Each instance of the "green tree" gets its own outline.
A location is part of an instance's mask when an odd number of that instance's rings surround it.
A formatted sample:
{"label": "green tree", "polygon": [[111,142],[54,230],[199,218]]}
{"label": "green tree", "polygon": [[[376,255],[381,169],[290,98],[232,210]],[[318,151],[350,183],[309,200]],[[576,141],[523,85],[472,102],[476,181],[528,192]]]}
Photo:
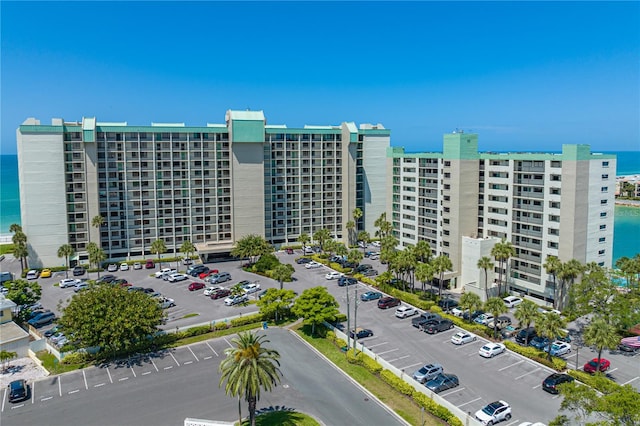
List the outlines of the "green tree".
{"label": "green tree", "polygon": [[162,269],[161,256],[161,255],[167,251],[167,248],[165,243],[162,239],[158,239],[154,241],[153,241],[150,247],[150,252],[157,255],[157,260],[159,265],[159,269]]}
{"label": "green tree", "polygon": [[[40,300],[42,293],[42,289],[37,281],[29,281],[21,279],[17,279],[17,280],[6,282],[2,285],[8,290],[5,297],[15,303],[20,307],[34,304]],[[26,321],[29,311],[21,309],[20,310],[17,317],[21,320]]]}
{"label": "green tree", "polygon": [[357,265],[363,260],[364,256],[362,252],[357,249],[353,249],[348,252],[347,257],[347,261],[349,262]]}
{"label": "green tree", "polygon": [[18,357],[16,352],[9,351],[3,350],[1,351],[0,352],[0,363],[2,363],[2,369],[3,371],[7,371],[10,365],[10,361]]}
{"label": "green tree", "polygon": [[26,243],[20,242],[18,244],[14,243],[13,250],[13,254],[15,258],[20,260],[21,272],[24,272],[26,264],[26,259],[28,256],[28,249]]}
{"label": "green tree", "polygon": [[425,291],[425,286],[427,281],[431,283],[436,273],[435,269],[431,262],[425,263],[417,263],[415,270],[415,278],[422,283],[422,291]]}
{"label": "green tree", "polygon": [[261,388],[269,392],[280,380],[279,360],[280,356],[277,351],[267,348],[263,345],[270,342],[262,335],[257,335],[248,331],[239,333],[238,337],[231,339],[235,347],[225,349],[226,358],[219,365],[219,370],[222,374],[220,379],[219,386],[226,382],[224,389],[226,394],[238,398],[239,420],[238,425],[242,424],[240,405],[240,399],[244,398],[248,403],[250,425],[255,426],[256,405],[260,398]]}
{"label": "green tree", "polygon": [[[491,255],[499,262],[499,270],[498,291],[498,295],[501,296],[503,291],[502,286],[503,280],[502,282],[503,272],[505,271],[507,262],[511,257],[515,256],[515,249],[511,243],[504,238],[499,243],[495,244],[491,251]],[[505,291],[507,291],[507,286],[505,282]]]}
{"label": "green tree", "polygon": [[611,308],[611,304],[619,294],[616,287],[611,281],[603,268],[597,267],[584,274],[579,282],[573,285],[570,290],[571,298],[574,302],[574,309],[577,314],[582,315],[593,312],[596,316],[608,318],[614,312]]}
{"label": "green tree", "polygon": [[439,275],[439,297],[442,298],[442,291],[444,280],[444,272],[452,270],[453,266],[451,261],[446,255],[441,255],[433,259],[433,264],[435,271],[435,273]]}
{"label": "green tree", "polygon": [[552,255],[548,255],[543,266],[546,272],[552,276],[553,280],[554,297],[553,298],[553,305],[557,310],[558,304],[557,305],[558,298],[558,287],[556,282],[557,280],[557,275],[560,270],[562,264],[558,257]]}
{"label": "green tree", "polygon": [[352,216],[356,225],[356,229],[361,227],[358,226],[360,220],[363,216],[363,211],[359,208],[357,207],[353,210],[352,215]]}
{"label": "green tree", "polygon": [[303,323],[312,327],[312,334],[315,334],[315,326],[326,321],[334,320],[337,314],[339,314],[338,308],[338,304],[334,297],[329,293],[325,287],[318,286],[304,290],[302,294],[297,298],[291,310],[294,315],[303,318]]}
{"label": "green tree", "polygon": [[398,244],[398,240],[391,234],[386,234],[381,238],[380,242],[381,246],[380,251],[380,259],[382,263],[392,264],[397,253],[396,248]]}
{"label": "green tree", "polygon": [[324,252],[327,241],[331,240],[331,234],[329,230],[325,228],[324,228],[317,231],[313,234],[313,239],[318,242],[322,252]]}
{"label": "green tree", "polygon": [[416,244],[414,251],[415,256],[417,261],[425,263],[430,261],[432,257],[432,251],[431,247],[427,241],[423,240],[419,240]]}
{"label": "green tree", "polygon": [[276,323],[279,319],[279,314],[282,312],[289,311],[292,304],[295,298],[295,293],[293,290],[285,289],[279,289],[269,288],[263,296],[258,300],[257,305],[260,308],[260,312],[264,318],[275,318]]}
{"label": "green tree", "polygon": [[255,264],[257,259],[258,258],[263,255],[273,253],[274,249],[262,236],[255,234],[251,234],[243,237],[237,241],[234,247],[231,251],[232,256],[242,259],[249,259],[250,264]]}
{"label": "green tree", "polygon": [[355,231],[355,222],[350,220],[346,223],[346,227],[348,234],[348,241],[350,246],[354,245],[353,244]]}
{"label": "green tree", "polygon": [[273,279],[277,280],[280,286],[280,290],[283,290],[283,281],[291,281],[293,273],[296,271],[293,266],[289,264],[280,264],[273,270],[271,275]]}
{"label": "green tree", "polygon": [[[101,242],[101,238],[100,229],[103,225],[105,221],[104,217],[100,215],[97,215],[92,218],[91,222],[91,226],[97,229],[98,231],[98,240],[99,244]],[[89,240],[90,242],[90,237]]]}
{"label": "green tree", "polygon": [[620,387],[614,392],[606,393],[599,398],[596,407],[597,412],[608,420],[611,424],[615,425],[634,426],[640,425],[640,405],[638,402],[639,398],[638,393],[629,383]]}
{"label": "green tree", "polygon": [[493,270],[494,266],[495,266],[493,260],[487,256],[483,256],[478,260],[477,265],[478,268],[484,270],[484,286],[485,300],[489,300],[488,285],[488,270],[491,269]]}
{"label": "green tree", "polygon": [[598,397],[596,390],[588,386],[581,384],[577,384],[575,382],[564,383],[558,386],[559,391],[563,397],[560,408],[561,410],[571,412],[576,418],[578,424],[587,419],[595,410]]}
{"label": "green tree", "polygon": [[540,315],[538,311],[538,306],[534,302],[525,299],[523,302],[516,307],[514,313],[514,317],[518,320],[519,324],[522,328],[529,328],[536,320]]}
{"label": "green tree", "polygon": [[88,253],[88,257],[90,264],[94,264],[98,271],[98,278],[100,277],[101,263],[106,259],[106,255],[102,249],[94,242],[87,243],[86,249]]}
{"label": "green tree", "polygon": [[73,335],[80,340],[81,347],[90,347],[99,346],[104,352],[107,357],[132,350],[138,344],[157,331],[157,326],[161,324],[163,312],[157,300],[142,292],[132,292],[123,287],[105,284],[92,286],[86,291],[76,294],[62,311],[62,317],[57,322],[65,328],[65,334]]}
{"label": "green tree", "polygon": [[566,304],[566,297],[567,289],[570,289],[576,279],[584,270],[584,266],[580,262],[575,259],[571,259],[560,266],[558,273],[558,277],[560,280],[560,289],[558,309],[563,309]]}
{"label": "green tree", "polygon": [[358,241],[362,241],[364,243],[363,248],[363,254],[365,253],[367,245],[370,241],[371,238],[369,233],[368,232],[363,230],[358,232],[357,239]]}
{"label": "green tree", "polygon": [[374,225],[377,228],[376,235],[378,238],[382,239],[387,236],[392,234],[393,228],[392,223],[387,220],[386,212],[383,212],[378,219],[375,220]]}
{"label": "green tree", "polygon": [[536,330],[539,335],[548,339],[550,342],[547,348],[547,355],[549,360],[551,360],[551,344],[555,341],[557,337],[562,337],[566,335],[565,326],[566,328],[566,322],[560,315],[554,312],[550,312],[540,316],[536,322]]}
{"label": "green tree", "polygon": [[66,278],[68,278],[68,271],[70,266],[69,263],[69,258],[75,254],[75,250],[73,248],[70,244],[63,244],[65,245],[60,246],[57,252],[57,256],[60,258],[65,258],[66,268]]}
{"label": "green tree", "polygon": [[304,233],[300,234],[297,240],[297,241],[301,243],[303,247],[303,249],[306,248],[307,243],[311,242],[310,241],[310,238],[308,234],[307,233]]}
{"label": "green tree", "polygon": [[[499,297],[491,297],[485,302],[484,309],[488,312],[492,314],[495,321],[502,314],[507,312],[508,310],[503,300]],[[498,335],[498,327],[494,327],[494,339],[497,339]]]}
{"label": "green tree", "polygon": [[481,298],[477,294],[469,292],[465,292],[460,299],[460,305],[461,309],[466,309],[470,315],[468,319],[470,323],[472,321],[471,314],[473,311],[481,309],[483,305]]}
{"label": "green tree", "polygon": [[195,246],[194,245],[191,241],[184,241],[180,247],[179,251],[185,254],[185,257],[190,259],[192,255],[196,250]]}
{"label": "green tree", "polygon": [[589,325],[585,328],[582,336],[585,343],[591,346],[595,346],[598,352],[598,359],[601,359],[602,352],[604,348],[612,349],[618,346],[620,338],[617,333],[615,327],[607,322],[604,318],[594,318]]}

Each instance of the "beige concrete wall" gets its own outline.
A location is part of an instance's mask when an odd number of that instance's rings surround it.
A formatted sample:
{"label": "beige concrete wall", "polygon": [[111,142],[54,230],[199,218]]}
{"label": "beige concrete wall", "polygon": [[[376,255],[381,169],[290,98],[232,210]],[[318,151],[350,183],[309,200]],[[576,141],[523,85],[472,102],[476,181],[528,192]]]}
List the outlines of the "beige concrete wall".
{"label": "beige concrete wall", "polygon": [[264,214],[265,210],[264,201],[264,152],[262,143],[250,143],[243,142],[231,144],[232,194],[232,240],[237,241],[246,235],[255,234],[264,236],[265,224]]}

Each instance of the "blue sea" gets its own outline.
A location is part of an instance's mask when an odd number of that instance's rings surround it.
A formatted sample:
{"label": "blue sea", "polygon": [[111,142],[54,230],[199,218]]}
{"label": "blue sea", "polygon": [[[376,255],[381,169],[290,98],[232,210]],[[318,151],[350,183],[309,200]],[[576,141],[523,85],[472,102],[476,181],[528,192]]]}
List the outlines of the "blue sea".
{"label": "blue sea", "polygon": [[[16,223],[20,224],[20,211],[18,177],[17,155],[0,155],[0,235],[9,233],[10,224]],[[638,243],[640,235],[640,208],[616,206],[615,211],[614,242],[614,261],[623,256],[631,257],[640,252],[640,247]],[[640,175],[640,151],[619,151],[617,152],[605,152],[617,155],[617,176],[634,175]]]}

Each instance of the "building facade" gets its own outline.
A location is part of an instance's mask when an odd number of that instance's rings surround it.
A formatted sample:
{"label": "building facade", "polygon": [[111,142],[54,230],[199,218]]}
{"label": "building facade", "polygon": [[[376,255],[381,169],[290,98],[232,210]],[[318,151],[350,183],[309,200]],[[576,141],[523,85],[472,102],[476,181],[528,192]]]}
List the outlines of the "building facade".
{"label": "building facade", "polygon": [[[509,261],[505,271],[509,289],[543,299],[553,298],[553,279],[543,268],[547,256],[554,255],[564,262],[573,258],[583,263],[595,262],[606,267],[612,267],[613,232],[616,174],[616,159],[614,155],[593,154],[588,145],[562,145],[562,153],[478,153],[478,135],[459,132],[445,135],[442,153],[405,153],[403,148],[389,148],[389,174],[392,183],[391,212],[394,228],[401,246],[414,245],[420,240],[428,241],[435,255],[444,254],[452,260],[453,271],[446,276],[458,287],[474,284],[479,288],[485,274],[476,267],[479,257],[489,252],[493,244],[503,239],[512,243],[516,253]],[[490,239],[491,243],[473,244],[469,239]]]}
{"label": "building facade", "polygon": [[[268,125],[262,111],[228,111],[224,123],[197,127],[176,123],[153,123],[149,126],[131,126],[126,123],[105,123],[89,117],[75,123],[53,118],[51,125],[44,125],[35,119],[27,119],[17,130],[22,226],[28,236],[29,262],[32,267],[61,264],[56,252],[61,245],[71,243],[82,262],[87,259],[86,247],[89,242],[99,243],[110,260],[144,257],[149,254],[151,244],[158,239],[164,240],[170,254],[176,254],[184,241],[192,241],[203,258],[228,253],[238,239],[250,234],[260,234],[276,246],[295,242],[302,233],[311,234],[326,227],[338,241],[346,238],[346,225],[356,207],[367,212],[359,221],[358,229],[373,228],[373,221],[386,209],[386,153],[390,143],[390,131],[379,125],[345,123],[335,126],[309,126],[288,129],[286,125]],[[91,226],[95,216],[101,216],[104,223],[99,227]]]}

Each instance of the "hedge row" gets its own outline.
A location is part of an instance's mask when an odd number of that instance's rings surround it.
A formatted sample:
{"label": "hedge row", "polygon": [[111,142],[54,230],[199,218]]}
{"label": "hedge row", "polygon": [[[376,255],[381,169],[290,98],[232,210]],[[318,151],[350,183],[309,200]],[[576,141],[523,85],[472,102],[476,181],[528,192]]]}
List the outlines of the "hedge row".
{"label": "hedge row", "polygon": [[609,394],[618,391],[621,386],[606,377],[603,373],[599,373],[592,375],[588,373],[582,371],[576,370],[569,370],[566,372],[577,380],[593,388],[604,394]]}
{"label": "hedge row", "polygon": [[567,361],[557,357],[552,357],[551,361],[548,360],[548,357],[546,352],[530,346],[521,346],[514,342],[506,340],[504,343],[507,348],[519,354],[558,371],[564,371],[567,366]]}

